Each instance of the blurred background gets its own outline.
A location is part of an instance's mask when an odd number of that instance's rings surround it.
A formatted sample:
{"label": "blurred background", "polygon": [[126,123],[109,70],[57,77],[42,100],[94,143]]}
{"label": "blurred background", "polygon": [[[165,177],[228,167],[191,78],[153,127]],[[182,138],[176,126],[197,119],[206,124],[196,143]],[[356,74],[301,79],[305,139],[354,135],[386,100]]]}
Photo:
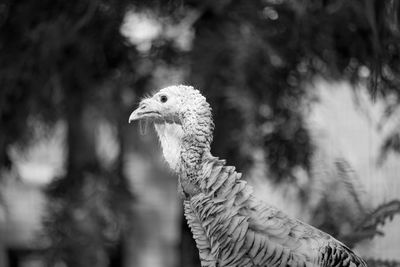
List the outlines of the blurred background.
{"label": "blurred background", "polygon": [[244,173],[244,178],[255,187],[257,197],[331,234],[355,250],[373,266],[400,266],[400,23],[400,2],[393,0],[301,0],[222,0],[218,1],[190,0],[87,0],[73,1],[51,0],[2,0],[0,4],[0,267],[37,267],[46,266],[69,267],[189,267],[200,266],[195,246],[182,215],[182,204],[176,194],[177,178],[167,171],[152,127],[140,130],[138,125],[128,125],[128,116],[143,96],[165,86],[182,83],[195,86],[205,95],[213,108],[216,127],[212,152]]}

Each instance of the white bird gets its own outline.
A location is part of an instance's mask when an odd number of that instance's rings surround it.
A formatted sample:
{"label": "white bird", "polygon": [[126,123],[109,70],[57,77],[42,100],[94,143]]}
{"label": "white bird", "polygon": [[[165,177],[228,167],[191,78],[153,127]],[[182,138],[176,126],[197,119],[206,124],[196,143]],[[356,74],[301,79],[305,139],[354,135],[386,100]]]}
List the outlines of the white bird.
{"label": "white bird", "polygon": [[197,245],[202,267],[244,266],[367,266],[365,262],[347,247],[331,236],[301,221],[291,218],[283,212],[256,199],[253,195],[251,186],[241,179],[241,174],[235,171],[234,167],[226,165],[225,161],[211,155],[210,150],[214,126],[210,106],[199,91],[190,86],[179,85],[164,88],[151,97],[143,99],[136,110],[130,115],[129,122],[142,119],[148,120],[153,122],[161,144],[164,157],[172,170],[178,174],[179,186],[183,198],[185,216]]}

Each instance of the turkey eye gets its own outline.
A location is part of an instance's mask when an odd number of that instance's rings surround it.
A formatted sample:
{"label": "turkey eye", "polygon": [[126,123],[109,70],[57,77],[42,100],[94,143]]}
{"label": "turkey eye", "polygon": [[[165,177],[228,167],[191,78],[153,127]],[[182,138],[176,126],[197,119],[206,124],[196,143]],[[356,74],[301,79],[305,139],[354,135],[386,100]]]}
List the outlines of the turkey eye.
{"label": "turkey eye", "polygon": [[166,95],[162,95],[161,97],[160,95],[160,101],[163,103],[167,102],[168,99]]}

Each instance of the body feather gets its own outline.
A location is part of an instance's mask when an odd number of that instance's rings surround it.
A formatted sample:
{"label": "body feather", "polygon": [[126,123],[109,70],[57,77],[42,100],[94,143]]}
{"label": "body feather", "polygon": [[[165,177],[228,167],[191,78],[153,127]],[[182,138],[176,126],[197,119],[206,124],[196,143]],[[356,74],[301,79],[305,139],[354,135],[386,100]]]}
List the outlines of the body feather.
{"label": "body feather", "polygon": [[191,229],[199,251],[202,266],[328,266],[366,266],[365,262],[344,245],[329,235],[313,227],[298,220],[293,219],[277,209],[254,198],[251,187],[244,181],[240,179],[241,175],[235,171],[233,167],[225,166],[225,162],[211,157],[205,159],[197,182],[200,190],[198,194],[190,197],[184,201],[185,216]]}

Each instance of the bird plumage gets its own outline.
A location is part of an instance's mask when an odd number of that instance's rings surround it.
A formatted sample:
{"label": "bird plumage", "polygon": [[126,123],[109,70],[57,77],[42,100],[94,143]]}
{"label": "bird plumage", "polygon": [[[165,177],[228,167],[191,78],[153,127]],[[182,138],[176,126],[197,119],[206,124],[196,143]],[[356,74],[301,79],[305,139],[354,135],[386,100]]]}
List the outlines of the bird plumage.
{"label": "bird plumage", "polygon": [[241,174],[236,172],[234,167],[226,166],[225,162],[211,156],[204,160],[201,173],[201,179],[198,183],[199,193],[184,201],[185,216],[191,229],[198,248],[203,266],[355,266],[366,266],[364,262],[344,245],[329,235],[307,224],[289,217],[281,211],[254,198],[251,187],[245,181],[240,179]]}
{"label": "bird plumage", "polygon": [[[150,99],[145,100],[144,105],[132,113],[130,120],[146,118],[153,120],[163,148],[164,155],[171,168],[176,171],[179,177],[179,185],[184,201],[184,212],[199,251],[202,266],[212,267],[233,266],[349,266],[353,267],[366,266],[365,262],[344,245],[329,235],[305,223],[291,218],[279,210],[256,199],[253,195],[251,187],[232,166],[226,166],[225,162],[211,155],[210,146],[212,139],[213,125],[210,107],[199,91],[187,86],[175,86],[162,89]],[[172,98],[171,103],[163,100]],[[156,114],[151,116],[145,114]]]}

